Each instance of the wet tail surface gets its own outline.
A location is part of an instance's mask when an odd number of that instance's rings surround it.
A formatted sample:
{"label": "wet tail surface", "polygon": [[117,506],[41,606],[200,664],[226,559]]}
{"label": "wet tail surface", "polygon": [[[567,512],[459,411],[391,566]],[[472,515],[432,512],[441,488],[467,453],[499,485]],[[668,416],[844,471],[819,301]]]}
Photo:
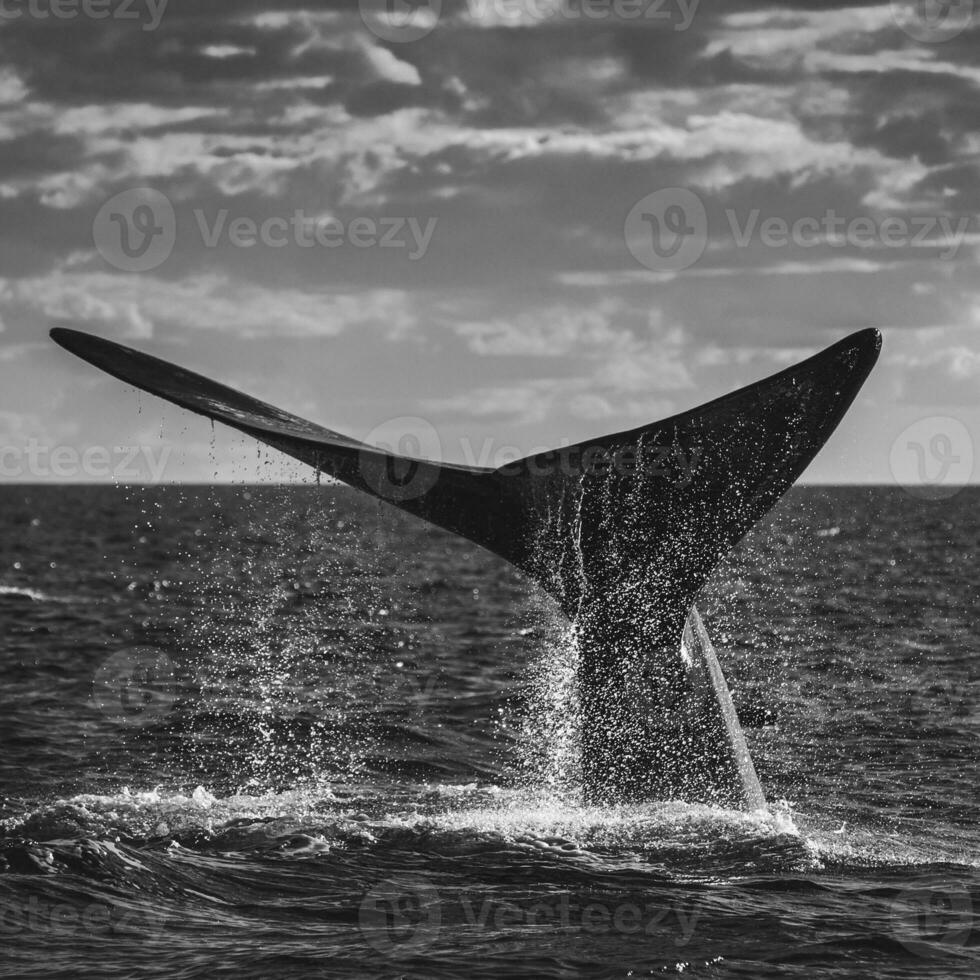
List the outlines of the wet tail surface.
{"label": "wet tail surface", "polygon": [[717,659],[694,611],[685,644],[681,637],[695,598],[716,565],[797,479],[837,426],[878,358],[880,334],[864,330],[773,376],[667,420],[531,457],[493,471],[400,457],[302,419],[162,360],[76,331],[56,329],[51,336],[62,346],[120,379],[246,433],[354,487],[471,540],[505,558],[541,584],[575,625],[578,645],[578,720],[584,786],[592,799],[683,799],[751,808],[763,801]]}

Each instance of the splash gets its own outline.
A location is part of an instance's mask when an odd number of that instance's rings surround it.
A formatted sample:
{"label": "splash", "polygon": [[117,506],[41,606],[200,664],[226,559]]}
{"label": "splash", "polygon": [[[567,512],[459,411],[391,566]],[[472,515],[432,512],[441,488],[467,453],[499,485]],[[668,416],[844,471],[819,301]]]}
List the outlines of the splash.
{"label": "splash", "polygon": [[241,511],[230,516],[238,533],[218,539],[206,562],[198,559],[191,584],[199,614],[187,621],[179,645],[195,672],[196,691],[185,722],[199,770],[207,771],[215,754],[222,755],[241,785],[258,789],[279,787],[327,775],[336,779],[357,779],[373,744],[369,716],[379,686],[377,676],[390,674],[392,647],[385,644],[387,608],[375,565],[379,558],[352,526],[341,537],[334,534],[337,524],[330,493],[311,496],[307,507],[269,509],[263,491],[243,492],[236,502]]}
{"label": "splash", "polygon": [[672,858],[681,863],[722,850],[733,857],[751,852],[800,854],[800,835],[788,813],[761,811],[748,813],[701,805],[666,803],[606,807],[574,805],[546,793],[470,784],[407,786],[394,793],[390,787],[350,786],[341,791],[324,783],[285,791],[221,796],[200,785],[191,792],[165,789],[129,790],[107,795],[87,794],[57,801],[0,821],[4,834],[44,841],[90,837],[164,843],[166,838],[219,850],[244,840],[260,851],[299,833],[334,846],[395,844],[402,849],[450,854],[507,847],[561,860],[598,860],[612,867]]}
{"label": "splash", "polygon": [[555,616],[546,626],[545,636],[529,666],[526,708],[519,748],[519,768],[525,785],[567,800],[573,800],[581,797],[582,781],[580,758],[580,722],[577,677],[579,657],[578,639],[574,627]]}
{"label": "splash", "polygon": [[[717,514],[691,514],[663,488],[660,449],[640,440],[635,448],[636,470],[629,473],[579,471],[560,474],[560,465],[530,484],[528,507],[532,574],[556,600],[573,625],[558,642],[552,641],[536,663],[532,680],[532,719],[526,736],[540,757],[531,765],[542,775],[542,785],[552,790],[577,790],[590,800],[682,799],[755,809],[765,803],[721,667],[695,608],[690,570],[708,561],[712,541],[719,538]],[[656,544],[650,529],[674,528]]]}
{"label": "splash", "polygon": [[50,601],[50,597],[42,591],[32,588],[0,585],[0,597],[7,597],[25,599],[35,602],[41,602]]}

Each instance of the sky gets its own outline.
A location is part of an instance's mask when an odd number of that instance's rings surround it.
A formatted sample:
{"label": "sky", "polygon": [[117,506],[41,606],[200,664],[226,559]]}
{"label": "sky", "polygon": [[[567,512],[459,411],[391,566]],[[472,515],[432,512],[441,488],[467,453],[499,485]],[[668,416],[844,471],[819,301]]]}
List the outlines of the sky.
{"label": "sky", "polygon": [[669,416],[774,372],[863,327],[876,326],[885,334],[881,361],[842,425],[804,477],[815,482],[970,482],[980,417],[980,181],[980,19],[969,0],[880,3],[659,0],[362,0],[361,4],[220,0],[2,0],[0,27],[0,482],[88,481],[153,482],[310,478],[249,440],[127,388],[56,347],[46,336],[54,325],[86,330],[172,360],[346,434],[484,466]]}

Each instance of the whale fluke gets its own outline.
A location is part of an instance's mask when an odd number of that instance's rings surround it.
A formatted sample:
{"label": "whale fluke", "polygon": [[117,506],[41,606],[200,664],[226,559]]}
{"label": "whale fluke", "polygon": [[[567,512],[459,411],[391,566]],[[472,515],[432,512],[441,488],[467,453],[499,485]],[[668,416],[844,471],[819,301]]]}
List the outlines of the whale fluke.
{"label": "whale fluke", "polygon": [[474,542],[507,559],[542,585],[574,623],[577,636],[583,782],[591,799],[681,798],[746,807],[762,805],[763,797],[716,658],[693,604],[715,566],[798,478],[835,429],[876,362],[882,339],[875,329],[862,330],[780,373],[665,420],[537,455],[493,470],[400,456],[329,430],[155,357],[76,331],[57,327],[50,336],[63,347],[123,381],[248,434],[322,472]]}

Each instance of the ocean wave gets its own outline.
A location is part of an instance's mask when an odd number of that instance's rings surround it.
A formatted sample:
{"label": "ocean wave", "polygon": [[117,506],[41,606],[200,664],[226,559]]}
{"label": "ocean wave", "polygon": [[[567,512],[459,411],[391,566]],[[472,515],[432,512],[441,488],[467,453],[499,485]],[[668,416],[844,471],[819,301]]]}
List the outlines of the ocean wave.
{"label": "ocean wave", "polygon": [[45,602],[54,601],[54,598],[39,590],[27,587],[0,585],[0,598],[20,599],[24,599],[36,602]]}
{"label": "ocean wave", "polygon": [[[455,785],[390,787],[321,785],[261,794],[233,794],[220,798],[201,786],[191,792],[158,788],[105,795],[86,794],[47,803],[0,820],[5,846],[25,841],[49,846],[54,842],[95,840],[157,850],[174,844],[195,852],[314,857],[340,847],[456,856],[500,849],[565,861],[597,861],[605,869],[654,867],[686,876],[725,873],[730,876],[780,868],[815,869],[834,867],[904,866],[956,860],[956,854],[937,851],[934,840],[925,845],[859,828],[815,828],[783,806],[749,813],[680,802],[607,807],[581,806],[539,793],[472,784]],[[55,872],[59,867],[31,852],[25,860]],[[977,862],[964,853],[959,864],[976,867]]]}

